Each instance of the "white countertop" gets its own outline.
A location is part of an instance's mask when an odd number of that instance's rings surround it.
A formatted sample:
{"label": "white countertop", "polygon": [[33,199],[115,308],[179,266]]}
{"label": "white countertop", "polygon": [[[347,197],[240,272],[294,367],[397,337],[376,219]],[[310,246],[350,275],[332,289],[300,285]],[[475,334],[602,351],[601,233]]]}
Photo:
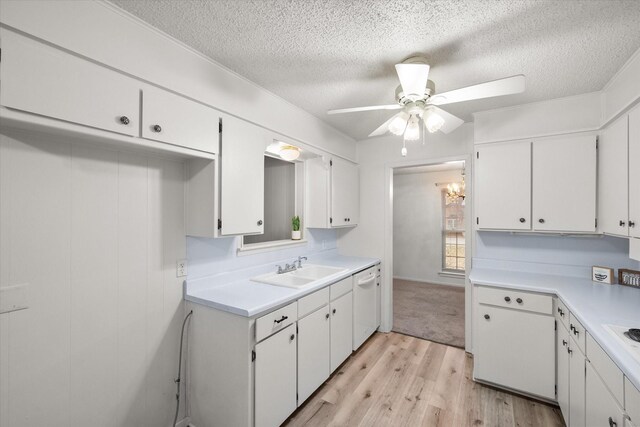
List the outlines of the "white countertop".
{"label": "white countertop", "polygon": [[562,276],[481,268],[474,268],[470,274],[470,281],[476,285],[486,285],[553,294],[557,295],[572,313],[582,324],[591,336],[595,339],[633,384],[640,390],[640,364],[625,348],[622,343],[605,329],[603,325],[615,325],[640,328],[640,290],[625,286],[594,283],[588,278]]}
{"label": "white countertop", "polygon": [[309,256],[309,260],[302,263],[325,265],[347,269],[344,271],[311,283],[298,289],[271,285],[251,281],[248,277],[254,277],[261,273],[273,271],[273,265],[266,266],[264,271],[251,270],[250,276],[232,281],[225,281],[217,276],[207,277],[188,281],[185,287],[185,300],[205,305],[217,309],[247,317],[255,317],[285,305],[326,286],[349,276],[357,272],[379,263],[380,259],[342,256],[334,253],[323,255]]}

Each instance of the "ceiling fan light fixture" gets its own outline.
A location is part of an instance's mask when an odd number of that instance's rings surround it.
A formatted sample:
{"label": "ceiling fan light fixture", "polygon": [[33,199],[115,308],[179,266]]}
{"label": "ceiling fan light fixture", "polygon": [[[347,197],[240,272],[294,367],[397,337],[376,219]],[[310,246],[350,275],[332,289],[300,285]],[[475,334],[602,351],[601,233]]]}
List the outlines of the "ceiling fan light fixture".
{"label": "ceiling fan light fixture", "polygon": [[400,112],[402,113],[397,114],[393,120],[389,124],[388,128],[390,132],[396,135],[401,135],[404,133],[407,126],[407,122],[410,116],[405,112]]}
{"label": "ceiling fan light fixture", "polygon": [[297,159],[300,155],[300,151],[299,148],[291,145],[286,145],[281,148],[279,152],[279,156],[284,160],[289,161],[293,161]]}
{"label": "ceiling fan light fixture", "polygon": [[444,125],[445,121],[438,113],[430,112],[424,120],[425,127],[430,133],[434,133],[438,131]]}
{"label": "ceiling fan light fixture", "polygon": [[420,135],[419,118],[415,116],[412,116],[409,121],[404,134],[404,140],[414,141],[419,139]]}

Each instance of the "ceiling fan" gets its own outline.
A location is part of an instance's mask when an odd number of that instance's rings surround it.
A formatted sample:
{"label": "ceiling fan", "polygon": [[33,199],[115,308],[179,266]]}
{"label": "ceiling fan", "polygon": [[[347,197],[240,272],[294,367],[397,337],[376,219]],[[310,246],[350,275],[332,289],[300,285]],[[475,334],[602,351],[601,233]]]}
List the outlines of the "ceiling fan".
{"label": "ceiling fan", "polygon": [[435,85],[428,77],[430,67],[424,57],[412,57],[395,66],[401,84],[395,89],[396,104],[360,107],[330,110],[327,114],[336,114],[365,111],[380,110],[403,110],[390,118],[368,136],[378,136],[388,132],[398,135],[404,135],[402,155],[406,156],[406,141],[418,140],[421,134],[420,129],[420,121],[428,132],[433,133],[439,130],[445,133],[450,133],[465,122],[437,106],[485,98],[520,93],[525,90],[525,75],[518,75],[478,84],[442,93],[436,94]]}

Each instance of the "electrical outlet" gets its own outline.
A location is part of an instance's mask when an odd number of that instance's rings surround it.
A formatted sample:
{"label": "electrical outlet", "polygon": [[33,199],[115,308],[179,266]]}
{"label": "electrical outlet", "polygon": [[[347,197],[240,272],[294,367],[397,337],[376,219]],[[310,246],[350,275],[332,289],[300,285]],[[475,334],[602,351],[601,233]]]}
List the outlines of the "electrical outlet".
{"label": "electrical outlet", "polygon": [[181,259],[177,261],[176,266],[176,277],[182,277],[187,276],[187,260],[185,259]]}

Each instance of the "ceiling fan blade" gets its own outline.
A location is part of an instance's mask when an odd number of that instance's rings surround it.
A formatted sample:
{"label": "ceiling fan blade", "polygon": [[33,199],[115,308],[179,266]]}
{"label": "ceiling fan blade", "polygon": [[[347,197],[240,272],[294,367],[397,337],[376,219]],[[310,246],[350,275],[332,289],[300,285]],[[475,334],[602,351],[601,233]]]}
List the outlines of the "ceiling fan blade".
{"label": "ceiling fan blade", "polygon": [[392,104],[390,105],[369,106],[363,107],[357,107],[341,109],[330,110],[326,113],[330,115],[334,114],[338,114],[354,112],[366,111],[379,110],[392,110],[404,108],[398,104]]}
{"label": "ceiling fan blade", "polygon": [[439,130],[446,134],[451,132],[456,129],[464,123],[464,121],[456,116],[446,111],[434,106],[427,107],[432,113],[436,113],[444,119],[444,123]]}
{"label": "ceiling fan blade", "polygon": [[416,95],[420,97],[424,96],[427,83],[430,66],[426,64],[414,63],[407,64],[401,63],[403,64],[396,64],[395,67],[405,96]]}
{"label": "ceiling fan blade", "polygon": [[472,100],[520,93],[525,91],[525,75],[517,75],[509,77],[479,84],[466,87],[435,95],[429,99],[428,104],[435,105],[443,105]]}
{"label": "ceiling fan blade", "polygon": [[372,132],[368,137],[372,137],[382,135],[388,132],[389,131],[388,127],[392,120],[396,118],[397,116],[401,114],[402,113],[397,113],[390,118],[386,121],[379,127]]}

